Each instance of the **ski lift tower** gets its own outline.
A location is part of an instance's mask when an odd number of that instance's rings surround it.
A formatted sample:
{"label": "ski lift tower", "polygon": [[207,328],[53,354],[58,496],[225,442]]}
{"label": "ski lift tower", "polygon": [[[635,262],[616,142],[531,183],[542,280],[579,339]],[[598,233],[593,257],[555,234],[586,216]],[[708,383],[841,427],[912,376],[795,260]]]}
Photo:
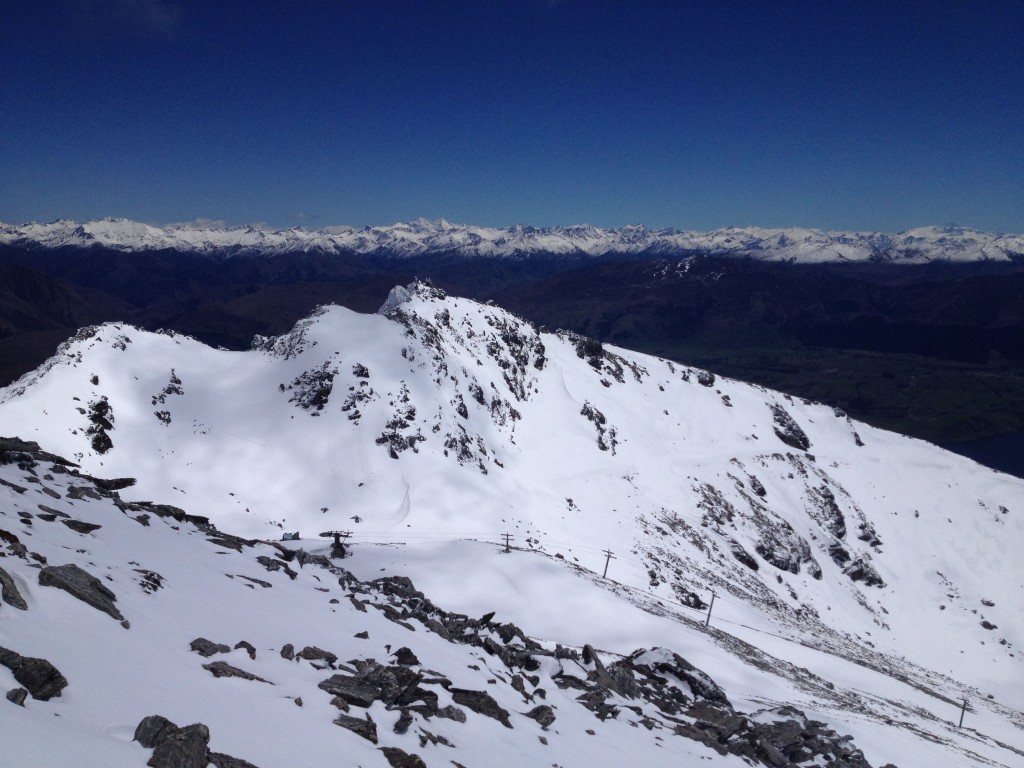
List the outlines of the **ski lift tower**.
{"label": "ski lift tower", "polygon": [[346,540],[352,535],[352,531],[343,531],[333,530],[320,533],[320,538],[333,538],[333,541],[330,558],[335,559],[342,559],[347,556],[346,547]]}

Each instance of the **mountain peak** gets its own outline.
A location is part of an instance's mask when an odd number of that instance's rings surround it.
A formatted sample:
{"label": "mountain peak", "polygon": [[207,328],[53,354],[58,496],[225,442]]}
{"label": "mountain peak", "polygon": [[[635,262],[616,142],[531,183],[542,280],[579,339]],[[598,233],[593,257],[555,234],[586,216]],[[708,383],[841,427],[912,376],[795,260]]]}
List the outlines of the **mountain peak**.
{"label": "mountain peak", "polygon": [[[496,735],[528,728],[531,764],[579,755],[574,734],[593,731],[601,752],[587,764],[626,764],[622,738],[651,765],[677,764],[678,754],[662,747],[715,712],[750,711],[729,721],[738,729],[785,720],[790,735],[839,718],[878,765],[918,753],[921,765],[938,765],[954,743],[956,765],[1013,765],[1020,712],[1020,660],[1024,481],[989,470],[931,445],[863,425],[835,409],[574,334],[544,332],[510,312],[417,283],[394,287],[377,315],[323,305],[281,336],[260,338],[245,353],[210,348],[188,337],[110,323],[80,330],[46,365],[0,392],[2,429],[76,464],[32,469],[19,447],[0,442],[0,498],[5,504],[1,540],[29,602],[52,599],[35,565],[64,569],[115,594],[122,623],[67,596],[29,617],[71,616],[107,666],[129,647],[126,663],[153,670],[151,644],[159,644],[158,658],[208,697],[162,699],[176,723],[200,706],[222,729],[259,732],[251,741],[278,766],[295,762],[246,720],[221,717],[225,674],[258,699],[260,717],[306,735],[294,743],[318,745],[316,723],[328,701],[299,709],[286,697],[331,694],[357,713],[326,720],[387,743],[410,746],[403,729],[419,716],[423,734],[444,734],[443,749],[492,748]],[[438,716],[424,725],[420,705],[385,707],[350,678],[383,680],[380,660],[395,655],[395,668],[423,665],[432,673],[388,671],[431,688]],[[45,656],[62,670],[83,657],[59,632],[25,631],[4,605],[0,620],[21,645],[2,659]],[[645,691],[664,691],[666,679],[697,704],[684,716],[671,708],[668,729],[646,711]],[[103,725],[128,742],[144,712],[114,696],[118,722]],[[978,730],[959,732],[947,725],[964,695],[980,710]],[[336,531],[357,554],[333,563],[331,538]],[[449,706],[468,708],[474,729],[458,728]],[[723,766],[736,761],[704,741],[698,747]],[[0,717],[0,735],[8,745],[17,711]],[[106,495],[90,488],[94,477],[135,478],[135,482],[107,481]],[[67,675],[79,697],[96,675]],[[67,712],[106,712],[101,697]],[[448,642],[472,644],[473,657],[454,656]],[[229,657],[200,668],[193,651]],[[54,719],[26,709],[37,731]],[[519,749],[488,764],[521,764]],[[481,742],[472,739],[488,717],[496,723]]]}
{"label": "mountain peak", "polygon": [[100,245],[125,252],[163,249],[204,253],[223,257],[273,255],[292,252],[350,253],[399,257],[440,253],[474,257],[575,256],[704,254],[799,262],[882,261],[904,264],[938,261],[1007,261],[1024,259],[1024,236],[987,234],[963,227],[921,227],[900,233],[828,232],[804,228],[725,228],[707,232],[652,230],[638,224],[608,230],[585,224],[542,228],[520,224],[505,228],[479,227],[423,218],[386,227],[328,227],[319,231],[300,228],[277,230],[253,226],[228,228],[213,222],[199,226],[192,224],[157,227],[129,220],[109,218],[80,224],[65,220],[48,224],[0,225],[0,244],[39,250]]}

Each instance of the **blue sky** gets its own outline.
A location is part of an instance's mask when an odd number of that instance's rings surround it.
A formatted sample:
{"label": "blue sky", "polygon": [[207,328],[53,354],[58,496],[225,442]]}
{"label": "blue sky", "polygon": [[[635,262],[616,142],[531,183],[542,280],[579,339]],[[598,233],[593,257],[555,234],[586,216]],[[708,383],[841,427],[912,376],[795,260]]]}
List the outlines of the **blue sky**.
{"label": "blue sky", "polygon": [[4,4],[0,17],[0,222],[122,216],[157,223],[210,219],[277,226],[382,225],[424,216],[485,225],[630,224],[700,230],[748,225],[896,231],[919,225],[953,223],[999,232],[1024,232],[1024,1],[794,2],[563,0],[354,0],[218,3],[183,0],[51,0]]}

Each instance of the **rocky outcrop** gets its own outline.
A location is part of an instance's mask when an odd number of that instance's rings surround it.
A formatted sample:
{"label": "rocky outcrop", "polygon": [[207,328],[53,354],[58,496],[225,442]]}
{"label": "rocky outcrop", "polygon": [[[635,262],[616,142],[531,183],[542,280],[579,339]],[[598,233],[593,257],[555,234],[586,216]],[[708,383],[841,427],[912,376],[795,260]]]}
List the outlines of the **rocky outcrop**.
{"label": "rocky outcrop", "polygon": [[371,659],[353,661],[357,671],[353,674],[338,673],[320,683],[318,687],[335,697],[334,703],[343,709],[353,706],[367,708],[379,700],[389,707],[404,707],[419,706],[425,714],[432,715],[437,711],[438,697],[435,692],[421,687],[424,678],[421,673],[402,666],[384,666]]}
{"label": "rocky outcrop", "polygon": [[789,446],[806,452],[810,447],[810,442],[805,432],[786,410],[780,405],[773,403],[770,407],[773,418],[773,428],[776,435],[782,442]]}
{"label": "rocky outcrop", "polygon": [[27,699],[29,692],[24,688],[19,688],[10,689],[5,696],[7,700],[19,706],[24,706],[24,703]]}
{"label": "rocky outcrop", "polygon": [[382,747],[380,750],[392,768],[427,768],[424,762],[417,754],[410,754],[401,749],[393,747]]}
{"label": "rocky outcrop", "polygon": [[455,688],[451,688],[450,691],[454,702],[482,715],[495,719],[507,728],[512,728],[508,711],[502,708],[487,692]]}
{"label": "rocky outcrop", "polygon": [[34,699],[45,701],[61,695],[62,690],[68,685],[68,681],[55,666],[45,659],[22,656],[16,652],[0,646],[0,665],[5,666],[13,672],[16,681],[26,688]]}
{"label": "rocky outcrop", "polygon": [[376,725],[367,712],[365,718],[359,718],[341,714],[332,722],[366,739],[376,745],[378,742]]}
{"label": "rocky outcrop", "polygon": [[227,677],[233,677],[247,680],[263,682],[268,684],[273,685],[270,681],[221,661],[217,661],[208,664],[204,664],[203,668],[211,672],[216,678]]}
{"label": "rocky outcrop", "polygon": [[43,586],[52,586],[63,590],[80,600],[117,620],[123,622],[124,618],[115,606],[116,596],[97,578],[75,564],[67,564],[59,566],[46,566],[39,572],[39,584]]}
{"label": "rocky outcrop", "polygon": [[209,728],[201,723],[196,723],[166,733],[162,741],[155,746],[152,757],[146,764],[152,768],[206,768],[208,761]]}
{"label": "rocky outcrop", "polygon": [[[610,663],[603,662],[598,651],[588,645],[580,651],[558,647],[553,651],[540,647],[513,624],[497,624],[492,612],[478,619],[439,610],[405,577],[389,577],[361,583],[346,571],[335,568],[341,584],[366,607],[380,609],[386,618],[410,628],[417,622],[452,642],[476,646],[505,664],[509,671],[508,686],[533,707],[517,714],[545,730],[556,722],[556,709],[536,700],[545,698],[539,657],[551,657],[561,668],[549,678],[552,685],[575,692],[576,701],[600,720],[624,720],[658,733],[696,740],[722,755],[733,754],[749,763],[777,768],[815,763],[855,768],[869,768],[862,754],[847,736],[843,736],[789,706],[750,715],[735,710],[723,689],[711,677],[674,652],[664,648],[642,649]],[[319,686],[334,697],[332,704],[349,713],[334,722],[372,741],[378,729],[367,717],[356,717],[350,707],[368,708],[378,701],[400,713],[392,729],[399,734],[408,732],[418,716],[467,722],[467,711],[497,720],[510,729],[520,726],[497,699],[499,688],[491,692],[451,687],[450,681],[405,666],[384,666],[370,659],[347,662],[356,669],[337,673]],[[438,697],[429,687],[442,685],[457,706],[437,707]],[[392,655],[408,661],[411,649],[401,648]],[[442,739],[421,728],[421,740]]]}
{"label": "rocky outcrop", "polygon": [[139,742],[144,748],[153,749],[153,755],[146,764],[152,768],[206,768],[210,763],[218,768],[257,768],[252,763],[225,754],[212,752],[208,749],[210,735],[208,727],[201,723],[180,727],[161,715],[153,715],[142,718],[134,733],[134,740]]}
{"label": "rocky outcrop", "polygon": [[198,637],[190,643],[190,649],[207,658],[220,653],[228,653],[231,649],[228,645],[224,644],[215,643],[203,637]]}
{"label": "rocky outcrop", "polygon": [[103,527],[98,524],[81,521],[73,519],[68,519],[66,520],[60,520],[64,525],[79,533],[88,534]]}
{"label": "rocky outcrop", "polygon": [[141,744],[144,748],[152,749],[178,730],[177,726],[167,719],[159,715],[152,715],[144,718],[138,725],[135,731],[133,739]]}
{"label": "rocky outcrop", "polygon": [[2,568],[0,568],[0,597],[4,603],[20,610],[27,610],[28,606],[19,591],[12,577]]}

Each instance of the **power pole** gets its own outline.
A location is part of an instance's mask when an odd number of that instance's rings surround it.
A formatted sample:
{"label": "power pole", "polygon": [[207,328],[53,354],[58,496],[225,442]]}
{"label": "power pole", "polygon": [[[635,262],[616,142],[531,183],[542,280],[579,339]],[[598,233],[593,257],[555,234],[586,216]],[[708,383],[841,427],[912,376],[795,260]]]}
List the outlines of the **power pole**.
{"label": "power pole", "polygon": [[509,533],[505,533],[501,534],[505,541],[505,552],[510,552],[510,540],[515,537]]}
{"label": "power pole", "polygon": [[709,607],[707,616],[705,622],[705,627],[709,626],[710,619],[716,594],[715,593],[714,588],[712,591],[712,595]]}
{"label": "power pole", "polygon": [[616,559],[613,554],[609,549],[604,550],[604,554],[606,554],[606,562],[604,567],[604,571],[601,578],[606,578],[607,574],[608,567],[611,559]]}
{"label": "power pole", "polygon": [[960,720],[959,721],[958,728],[961,728],[963,723],[964,718],[964,714],[968,705],[968,702],[966,698],[964,698],[961,710]]}

